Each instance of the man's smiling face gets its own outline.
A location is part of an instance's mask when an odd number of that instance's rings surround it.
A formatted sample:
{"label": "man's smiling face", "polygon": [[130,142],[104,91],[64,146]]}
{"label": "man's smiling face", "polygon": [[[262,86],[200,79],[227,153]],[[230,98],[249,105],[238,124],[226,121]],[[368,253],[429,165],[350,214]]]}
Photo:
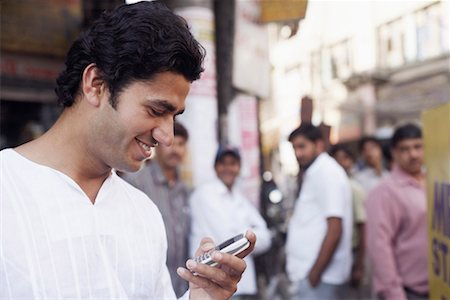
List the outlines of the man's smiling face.
{"label": "man's smiling face", "polygon": [[173,143],[173,135],[174,117],[184,111],[186,97],[189,91],[190,83],[181,75],[171,72],[164,72],[155,75],[152,80],[133,82],[118,94],[116,109],[112,107],[107,98],[102,101],[99,112],[92,125],[92,135],[89,141],[95,145],[89,149],[96,149],[96,156],[106,165],[121,171],[133,172],[139,170],[144,160],[150,157],[153,148],[158,144],[169,146]]}

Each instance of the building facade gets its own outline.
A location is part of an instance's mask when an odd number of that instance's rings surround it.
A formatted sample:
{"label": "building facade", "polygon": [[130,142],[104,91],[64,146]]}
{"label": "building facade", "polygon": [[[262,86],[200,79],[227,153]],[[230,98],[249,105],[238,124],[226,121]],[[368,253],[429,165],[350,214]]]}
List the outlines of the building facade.
{"label": "building facade", "polygon": [[314,105],[312,122],[317,125],[323,122],[331,126],[330,143],[357,141],[364,134],[374,134],[382,138],[388,138],[394,125],[407,121],[419,122],[421,111],[450,101],[449,10],[449,1],[406,1],[386,2],[380,1],[334,2],[309,1],[306,18],[294,26],[273,26],[271,42],[272,86],[271,102],[268,110],[276,113],[262,121],[262,128],[278,129],[282,142],[277,146],[281,157],[286,157],[281,162],[288,173],[295,173],[292,152],[285,139],[289,132],[300,123],[300,99],[305,96],[312,97]]}

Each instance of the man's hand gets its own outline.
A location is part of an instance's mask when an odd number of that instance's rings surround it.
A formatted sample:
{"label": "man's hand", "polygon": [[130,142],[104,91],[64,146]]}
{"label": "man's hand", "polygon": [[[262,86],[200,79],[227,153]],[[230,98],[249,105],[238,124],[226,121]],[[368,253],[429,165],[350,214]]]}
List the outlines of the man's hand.
{"label": "man's hand", "polygon": [[351,282],[352,286],[356,287],[360,285],[362,280],[364,276],[364,265],[355,264],[352,268],[351,277]]}
{"label": "man's hand", "polygon": [[317,272],[310,272],[308,276],[308,280],[311,287],[315,288],[318,284],[319,283],[321,278],[321,274]]}
{"label": "man's hand", "polygon": [[310,271],[308,275],[308,279],[310,284],[313,288],[319,284],[322,274],[328,265],[331,260],[338,245],[340,239],[342,235],[342,219],[337,217],[328,217],[327,220],[327,231],[317,258]]}
{"label": "man's hand", "polygon": [[[190,283],[190,299],[228,299],[237,291],[237,284],[240,280],[243,273],[246,267],[246,264],[243,258],[253,251],[254,246],[256,242],[256,235],[250,230],[246,232],[246,236],[250,243],[250,247],[236,256],[215,251],[212,256],[213,260],[219,263],[217,267],[212,267],[205,264],[196,263],[191,259],[186,262],[187,269],[179,267],[177,271],[178,275]],[[212,250],[215,246],[211,238],[204,238],[201,242],[200,246],[196,253],[196,256]],[[193,275],[194,272],[199,275]]]}

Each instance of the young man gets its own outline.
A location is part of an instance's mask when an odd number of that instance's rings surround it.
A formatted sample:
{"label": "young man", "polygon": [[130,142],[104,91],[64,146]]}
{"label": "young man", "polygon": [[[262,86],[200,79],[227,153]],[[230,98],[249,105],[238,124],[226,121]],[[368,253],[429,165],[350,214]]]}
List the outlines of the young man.
{"label": "young man", "polygon": [[370,192],[382,179],[388,175],[388,172],[385,168],[383,164],[383,159],[382,146],[379,140],[372,136],[368,136],[361,139],[359,143],[359,151],[366,165],[363,169],[355,173],[353,177],[357,181],[362,185],[366,193]]}
{"label": "young man", "polygon": [[[129,299],[175,299],[165,261],[167,245],[164,227],[160,213],[147,196],[118,177],[114,170],[133,172],[138,170],[158,144],[170,146],[173,140],[173,118],[184,111],[186,96],[192,81],[198,79],[202,70],[203,50],[190,33],[184,20],[175,15],[159,2],[142,2],[132,5],[122,5],[111,13],[102,15],[71,47],[66,62],[66,68],[57,80],[57,92],[60,104],[64,106],[61,116],[50,130],[37,139],[13,149],[1,151],[0,274],[0,299],[60,299],[64,298]],[[188,260],[187,266],[190,270],[180,267],[177,274],[190,282],[190,293],[185,295],[193,299],[230,298],[245,267],[244,259],[214,252],[213,257],[222,267],[214,268]],[[213,248],[212,239],[203,239],[197,254]],[[248,238],[255,244],[255,235],[249,232]]]}
{"label": "young man", "polygon": [[[235,184],[240,171],[240,155],[237,149],[229,146],[221,146],[217,153],[214,166],[218,178],[197,188],[190,197],[190,201],[192,216],[192,224],[191,245],[197,245],[203,235],[211,236],[216,240],[223,241],[242,232],[247,228],[252,228],[258,237],[258,242],[255,248],[255,253],[259,253],[263,252],[269,248],[271,243],[270,233],[264,220],[254,206],[239,191]],[[257,288],[254,262],[252,257],[246,257],[247,268],[240,282],[234,299],[257,299]],[[196,249],[191,246],[192,252]]]}
{"label": "young man", "polygon": [[377,295],[383,299],[401,300],[406,299],[427,299],[428,293],[426,204],[425,177],[422,170],[424,150],[421,131],[419,127],[411,124],[407,124],[396,129],[392,138],[391,148],[394,164],[393,168],[388,177],[381,182],[369,195],[366,203],[367,215],[367,231],[368,253],[373,269],[373,286]]}
{"label": "young man", "polygon": [[179,176],[178,169],[182,163],[187,151],[188,131],[181,123],[175,122],[174,127],[174,139],[171,146],[160,145],[155,149],[156,155],[155,159],[148,160],[138,172],[132,173],[124,173],[121,177],[142,191],[156,204],[162,215],[166,231],[168,242],[167,264],[175,292],[178,297],[182,296],[188,288],[188,283],[177,274],[177,268],[183,265],[189,257],[189,249],[188,242],[189,238],[191,221],[189,203],[188,204],[189,190]]}
{"label": "young man", "polygon": [[290,134],[289,139],[292,145],[301,170],[304,174],[299,195],[295,206],[293,215],[289,223],[286,248],[287,254],[287,270],[289,278],[293,283],[291,292],[293,299],[336,299],[340,297],[341,287],[348,281],[352,264],[351,244],[352,222],[352,212],[351,191],[347,176],[341,166],[324,151],[324,140],[320,129],[310,124],[303,124]]}

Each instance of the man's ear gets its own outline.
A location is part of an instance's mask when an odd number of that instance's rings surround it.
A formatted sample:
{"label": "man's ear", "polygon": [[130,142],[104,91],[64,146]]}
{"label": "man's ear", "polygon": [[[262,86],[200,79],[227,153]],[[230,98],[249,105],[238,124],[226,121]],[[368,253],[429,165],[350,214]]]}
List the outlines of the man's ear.
{"label": "man's ear", "polygon": [[318,155],[319,154],[325,151],[325,141],[322,139],[318,139],[315,143],[316,147],[316,151]]}
{"label": "man's ear", "polygon": [[104,82],[101,78],[99,70],[94,63],[90,63],[84,70],[82,77],[82,90],[84,98],[92,105],[99,106],[101,102],[101,99],[104,95],[106,91],[105,88],[106,87]]}

